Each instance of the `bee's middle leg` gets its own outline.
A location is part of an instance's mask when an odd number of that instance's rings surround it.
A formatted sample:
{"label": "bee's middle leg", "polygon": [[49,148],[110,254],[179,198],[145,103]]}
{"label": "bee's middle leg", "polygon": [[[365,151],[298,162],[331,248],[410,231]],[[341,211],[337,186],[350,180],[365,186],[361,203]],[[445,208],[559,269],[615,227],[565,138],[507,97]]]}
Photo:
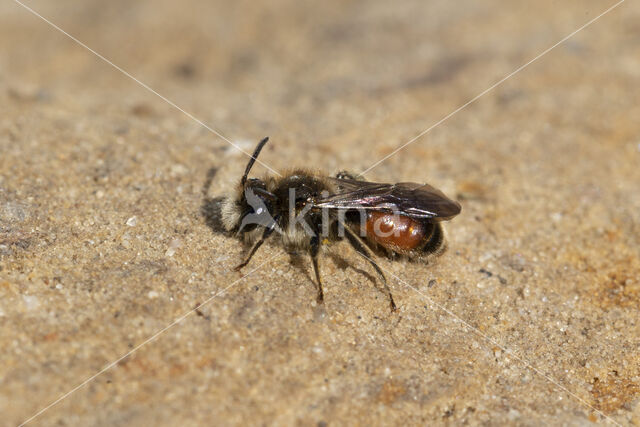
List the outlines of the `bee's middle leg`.
{"label": "bee's middle leg", "polygon": [[323,287],[320,275],[318,261],[319,256],[320,240],[317,235],[311,238],[310,245],[310,253],[312,260],[314,268],[317,284],[317,303],[323,303],[324,299]]}

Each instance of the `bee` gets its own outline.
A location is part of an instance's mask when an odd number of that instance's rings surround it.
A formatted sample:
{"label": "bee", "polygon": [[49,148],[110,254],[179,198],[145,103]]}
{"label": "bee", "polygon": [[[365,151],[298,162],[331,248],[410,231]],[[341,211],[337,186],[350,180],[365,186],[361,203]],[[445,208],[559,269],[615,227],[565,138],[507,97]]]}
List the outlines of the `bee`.
{"label": "bee", "polygon": [[450,219],[460,213],[461,205],[430,185],[407,182],[394,184],[370,182],[360,179],[347,172],[340,172],[334,178],[303,169],[295,169],[280,177],[249,178],[249,173],[260,152],[268,141],[268,137],[260,141],[247,165],[236,191],[223,199],[220,212],[223,228],[241,237],[250,248],[244,259],[235,270],[245,267],[264,242],[277,232],[285,248],[291,252],[304,251],[310,255],[315,273],[318,303],[324,303],[324,293],[319,267],[320,248],[323,244],[345,239],[355,251],[366,259],[380,277],[392,312],[397,309],[385,275],[375,261],[374,251],[384,252],[391,257],[403,257],[413,260],[424,261],[445,251],[445,234],[441,221]]}

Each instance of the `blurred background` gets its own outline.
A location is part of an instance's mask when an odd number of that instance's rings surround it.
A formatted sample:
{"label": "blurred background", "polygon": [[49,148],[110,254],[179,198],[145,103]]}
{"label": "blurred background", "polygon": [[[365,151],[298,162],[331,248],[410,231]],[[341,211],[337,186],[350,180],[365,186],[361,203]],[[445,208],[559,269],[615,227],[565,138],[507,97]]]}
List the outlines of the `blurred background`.
{"label": "blurred background", "polygon": [[[110,65],[16,2],[0,4],[0,348],[0,411],[8,425],[17,425],[241,276],[229,270],[242,255],[237,240],[210,231],[200,212],[204,198],[227,193],[243,171],[247,158],[219,135],[250,152],[262,136],[272,137],[260,159],[278,172],[299,164],[332,173],[343,169],[362,172],[617,3],[610,1],[434,1],[220,2],[30,0],[24,4],[114,64]],[[640,112],[640,6],[627,0],[368,172],[370,180],[428,182],[462,203],[464,212],[450,224],[450,251],[435,265],[384,262],[383,267],[429,296],[418,294],[394,279],[393,289],[402,312],[393,318],[374,282],[358,272],[369,269],[354,255],[326,258],[326,313],[318,315],[308,260],[294,262],[275,244],[255,259],[256,267],[275,255],[278,259],[233,289],[33,420],[34,425],[226,424],[513,423],[579,424],[606,421],[605,414],[624,424],[640,422],[639,304]],[[476,335],[440,308],[446,308],[495,341]],[[216,171],[210,190],[201,194],[210,167]],[[507,356],[501,345],[514,350],[522,360]],[[561,390],[540,372],[566,387]],[[257,164],[253,173],[269,172]]]}

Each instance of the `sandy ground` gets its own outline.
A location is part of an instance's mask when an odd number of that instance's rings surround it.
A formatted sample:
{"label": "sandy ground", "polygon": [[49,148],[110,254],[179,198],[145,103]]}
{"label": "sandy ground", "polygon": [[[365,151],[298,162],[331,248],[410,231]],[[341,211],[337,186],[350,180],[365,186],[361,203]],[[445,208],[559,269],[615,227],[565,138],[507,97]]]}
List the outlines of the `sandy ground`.
{"label": "sandy ground", "polygon": [[[310,260],[291,256],[275,243],[258,253],[243,275],[232,270],[244,251],[236,239],[214,231],[206,215],[210,199],[228,191],[241,174],[248,159],[217,136],[12,1],[0,6],[0,425],[22,423],[131,350],[137,350],[30,421],[30,425],[328,425],[411,424],[529,425],[640,424],[640,191],[640,5],[629,0],[366,174],[371,181],[427,181],[463,203],[463,213],[448,224],[450,250],[432,265],[381,260],[400,310],[392,314],[369,266],[342,243],[331,246],[322,259],[326,299],[324,308],[316,305]],[[614,4],[609,1],[500,1],[316,2],[213,2],[198,1],[84,2],[31,0],[28,5],[245,150],[267,134],[273,139],[260,158],[278,172],[294,165],[311,166],[333,173],[342,169],[362,171]],[[159,335],[154,335],[205,301],[203,307]],[[204,194],[210,168],[216,172]]]}

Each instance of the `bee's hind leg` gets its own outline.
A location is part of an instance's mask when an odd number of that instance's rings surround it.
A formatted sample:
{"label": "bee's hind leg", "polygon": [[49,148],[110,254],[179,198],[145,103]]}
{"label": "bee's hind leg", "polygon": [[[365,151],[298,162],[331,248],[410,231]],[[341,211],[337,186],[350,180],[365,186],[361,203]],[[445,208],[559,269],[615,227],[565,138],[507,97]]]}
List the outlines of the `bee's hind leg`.
{"label": "bee's hind leg", "polygon": [[317,286],[317,303],[323,303],[324,299],[323,287],[320,275],[318,261],[319,255],[320,241],[318,235],[311,237],[310,246],[310,253],[312,260],[314,268],[316,278]]}
{"label": "bee's hind leg", "polygon": [[373,259],[373,253],[366,245],[361,238],[356,235],[348,226],[344,225],[345,236],[353,248],[370,263],[379,275],[383,284],[385,292],[389,299],[391,311],[395,311],[397,308],[395,303],[384,273]]}

